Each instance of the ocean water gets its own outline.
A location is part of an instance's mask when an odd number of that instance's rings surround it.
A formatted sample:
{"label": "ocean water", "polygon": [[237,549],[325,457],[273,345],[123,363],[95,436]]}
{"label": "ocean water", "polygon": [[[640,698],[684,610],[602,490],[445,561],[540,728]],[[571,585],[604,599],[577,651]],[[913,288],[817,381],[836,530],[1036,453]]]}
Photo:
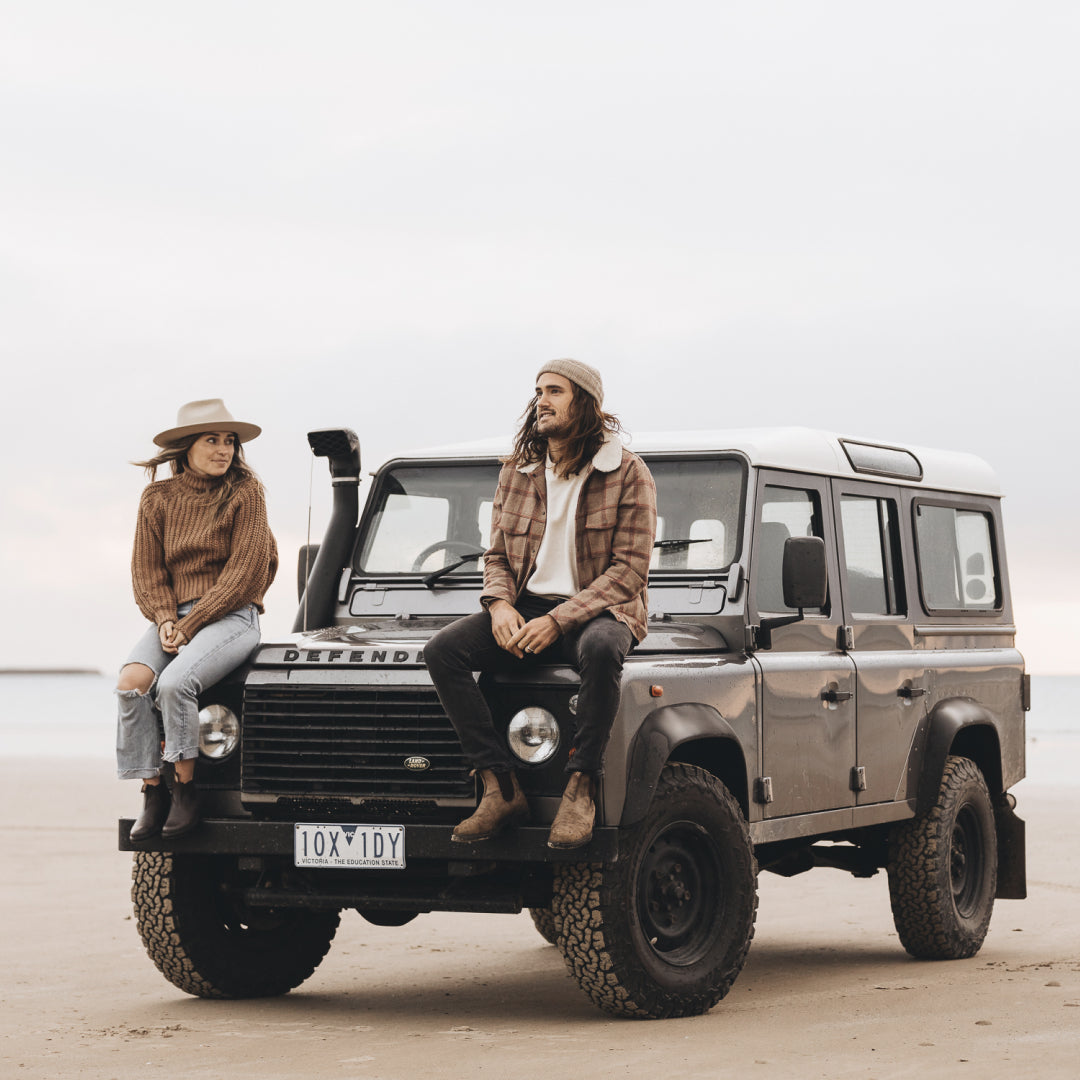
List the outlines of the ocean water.
{"label": "ocean water", "polygon": [[[65,757],[102,759],[103,763],[112,760],[114,754],[115,704],[112,677],[96,674],[61,675],[53,674],[0,674],[0,750],[6,758],[32,759]],[[1027,777],[1024,783],[1080,786],[1080,676],[1033,676],[1032,711],[1027,714]]]}

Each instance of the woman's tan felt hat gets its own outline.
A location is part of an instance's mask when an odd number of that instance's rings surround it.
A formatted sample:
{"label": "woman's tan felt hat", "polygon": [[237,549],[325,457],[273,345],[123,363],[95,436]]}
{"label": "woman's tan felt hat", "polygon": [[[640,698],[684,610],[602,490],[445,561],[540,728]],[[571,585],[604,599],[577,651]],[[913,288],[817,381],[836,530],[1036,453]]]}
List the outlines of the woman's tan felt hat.
{"label": "woman's tan felt hat", "polygon": [[236,421],[226,408],[222,399],[207,399],[185,403],[178,410],[176,426],[161,432],[152,438],[155,444],[162,447],[188,435],[210,431],[233,431],[240,443],[247,443],[258,436],[262,429],[257,425]]}

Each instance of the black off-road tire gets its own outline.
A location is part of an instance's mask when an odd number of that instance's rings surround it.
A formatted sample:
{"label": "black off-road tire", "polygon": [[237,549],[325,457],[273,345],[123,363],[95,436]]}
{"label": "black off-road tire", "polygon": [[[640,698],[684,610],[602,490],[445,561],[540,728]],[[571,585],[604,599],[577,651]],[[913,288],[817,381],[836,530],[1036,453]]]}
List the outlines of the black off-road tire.
{"label": "black off-road tire", "polygon": [[997,840],[992,802],[983,774],[974,762],[964,757],[948,756],[937,801],[929,811],[893,828],[889,840],[888,876],[894,924],[906,952],[920,959],[960,959],[975,956],[984,942],[992,913],[997,881]]}
{"label": "black off-road tire", "polygon": [[558,928],[558,946],[572,975],[598,1008],[612,1015],[648,1019],[704,1014],[726,995],[743,966],[753,935],[757,906],[757,867],[746,821],[736,800],[721,782],[700,768],[674,763],[663,768],[650,809],[620,845],[619,861],[612,867],[596,863],[567,864],[556,871],[553,908]]}
{"label": "black off-road tire", "polygon": [[558,934],[553,910],[549,907],[541,908],[528,908],[531,919],[536,929],[544,940],[553,945],[558,945]]}
{"label": "black off-road tire", "polygon": [[249,883],[237,868],[236,857],[139,852],[134,854],[132,898],[139,932],[150,958],[169,981],[186,993],[205,998],[244,998],[277,996],[290,991],[310,976],[326,954],[339,924],[339,913],[293,909],[247,908],[238,897],[238,890]]}

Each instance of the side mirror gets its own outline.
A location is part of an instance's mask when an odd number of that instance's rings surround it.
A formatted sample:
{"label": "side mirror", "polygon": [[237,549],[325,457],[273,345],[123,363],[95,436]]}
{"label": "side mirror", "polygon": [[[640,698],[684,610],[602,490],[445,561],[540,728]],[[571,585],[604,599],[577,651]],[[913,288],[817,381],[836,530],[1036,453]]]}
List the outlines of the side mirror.
{"label": "side mirror", "polygon": [[782,568],[783,598],[787,607],[801,610],[807,608],[822,608],[826,602],[828,581],[825,543],[820,537],[790,537],[785,541]]}
{"label": "side mirror", "polygon": [[784,606],[799,609],[797,614],[762,619],[760,624],[750,627],[749,648],[772,649],[772,630],[804,620],[804,609],[823,608],[827,598],[828,573],[825,543],[820,537],[790,537],[785,540],[782,564],[782,579]]}

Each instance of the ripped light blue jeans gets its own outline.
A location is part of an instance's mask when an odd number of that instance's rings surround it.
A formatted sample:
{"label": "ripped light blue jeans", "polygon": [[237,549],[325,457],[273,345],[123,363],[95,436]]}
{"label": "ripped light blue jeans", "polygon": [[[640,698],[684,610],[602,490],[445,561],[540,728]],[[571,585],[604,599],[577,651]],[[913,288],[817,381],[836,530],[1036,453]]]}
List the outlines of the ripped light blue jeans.
{"label": "ripped light blue jeans", "polygon": [[[142,664],[154,671],[155,679],[148,693],[118,690],[117,761],[118,775],[120,779],[151,778],[160,774],[163,761],[172,762],[194,758],[198,755],[198,695],[246,660],[260,643],[259,615],[254,605],[247,605],[202,628],[177,654],[166,653],[161,647],[157,626],[150,625],[125,662]],[[189,613],[195,602],[179,605],[178,619]],[[164,736],[164,753],[160,748]]]}

